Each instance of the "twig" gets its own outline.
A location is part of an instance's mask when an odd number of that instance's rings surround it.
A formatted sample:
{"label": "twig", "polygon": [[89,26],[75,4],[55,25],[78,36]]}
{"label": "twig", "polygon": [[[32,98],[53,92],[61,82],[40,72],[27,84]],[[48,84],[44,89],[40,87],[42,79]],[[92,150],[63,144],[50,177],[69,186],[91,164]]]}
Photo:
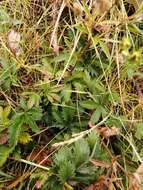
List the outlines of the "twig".
{"label": "twig", "polygon": [[68,140],[53,144],[52,147],[64,146],[64,145],[68,144],[68,145],[73,143],[84,137],[84,136],[89,134],[90,133],[94,130],[95,130],[95,128],[99,127],[101,125],[108,119],[111,114],[111,112],[106,116],[108,117],[106,117],[100,122],[96,125],[92,126],[93,127],[89,129],[81,132],[79,133],[77,133],[71,136],[74,137]]}

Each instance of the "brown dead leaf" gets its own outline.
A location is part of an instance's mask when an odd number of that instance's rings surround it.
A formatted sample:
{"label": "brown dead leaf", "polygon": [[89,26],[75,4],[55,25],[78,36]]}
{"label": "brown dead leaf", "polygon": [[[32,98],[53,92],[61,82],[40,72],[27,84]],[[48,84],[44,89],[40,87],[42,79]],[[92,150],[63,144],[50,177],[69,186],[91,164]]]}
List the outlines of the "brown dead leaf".
{"label": "brown dead leaf", "polygon": [[20,45],[21,37],[20,33],[12,29],[8,34],[7,41],[8,46],[12,52],[15,56],[19,56],[21,53],[21,49]]}
{"label": "brown dead leaf", "polygon": [[42,186],[43,185],[41,181],[39,180],[37,180],[35,186],[37,189],[40,189]]}
{"label": "brown dead leaf", "polygon": [[112,2],[109,0],[98,0],[94,1],[94,8],[96,12],[100,15],[102,15],[109,11],[112,6]]}
{"label": "brown dead leaf", "polygon": [[119,128],[114,127],[110,128],[106,127],[101,127],[96,129],[99,134],[106,139],[108,139],[112,136],[115,136],[120,134],[120,132]]}
{"label": "brown dead leaf", "polygon": [[101,176],[98,181],[92,184],[86,188],[84,189],[87,190],[107,190],[107,189],[109,185],[109,178],[108,178],[105,176]]}
{"label": "brown dead leaf", "polygon": [[78,2],[74,2],[73,5],[73,10],[76,15],[81,15],[82,11],[82,7],[81,6]]}
{"label": "brown dead leaf", "polygon": [[136,171],[136,172],[138,175],[142,175],[143,177],[143,161],[141,164]]}
{"label": "brown dead leaf", "polygon": [[141,190],[141,185],[140,176],[137,174],[135,173],[129,177],[129,190]]}
{"label": "brown dead leaf", "polygon": [[8,135],[6,131],[0,134],[0,144],[6,144],[8,140]]}
{"label": "brown dead leaf", "polygon": [[91,160],[91,162],[94,166],[99,167],[106,168],[110,168],[111,166],[112,165],[103,161],[97,160]]}
{"label": "brown dead leaf", "polygon": [[140,166],[137,168],[136,172],[132,173],[134,174],[130,176],[129,179],[129,190],[141,190],[143,179],[143,161]]}

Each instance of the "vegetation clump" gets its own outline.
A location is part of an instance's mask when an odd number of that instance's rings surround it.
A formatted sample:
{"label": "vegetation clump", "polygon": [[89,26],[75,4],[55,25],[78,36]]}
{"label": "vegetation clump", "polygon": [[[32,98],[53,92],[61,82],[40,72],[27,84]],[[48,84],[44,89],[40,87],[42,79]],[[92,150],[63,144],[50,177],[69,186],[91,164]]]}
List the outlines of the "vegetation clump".
{"label": "vegetation clump", "polygon": [[143,2],[138,0],[94,0],[26,0],[22,1],[2,0],[0,4],[0,190],[10,189],[21,190],[29,189],[54,190],[101,190],[105,189],[130,190],[141,190],[143,186],[143,150],[142,146],[143,136],[143,54],[142,50],[143,38]]}

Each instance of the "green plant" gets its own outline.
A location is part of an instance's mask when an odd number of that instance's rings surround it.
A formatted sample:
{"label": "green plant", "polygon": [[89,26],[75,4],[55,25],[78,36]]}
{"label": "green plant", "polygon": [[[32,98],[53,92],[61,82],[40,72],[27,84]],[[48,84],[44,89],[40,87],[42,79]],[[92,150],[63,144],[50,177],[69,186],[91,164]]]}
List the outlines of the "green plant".
{"label": "green plant", "polygon": [[143,87],[142,62],[143,56],[142,46],[143,40],[142,33],[143,16],[142,18],[143,3],[139,0],[121,0],[115,1],[105,0],[95,1],[89,0],[77,1],[73,0],[63,1],[44,0],[40,1],[13,1],[1,0],[0,5],[0,118],[0,189],[23,189],[62,190],[107,188],[114,189],[142,189],[142,170],[141,164],[143,152],[142,145],[142,128],[143,118],[142,114],[143,96]]}

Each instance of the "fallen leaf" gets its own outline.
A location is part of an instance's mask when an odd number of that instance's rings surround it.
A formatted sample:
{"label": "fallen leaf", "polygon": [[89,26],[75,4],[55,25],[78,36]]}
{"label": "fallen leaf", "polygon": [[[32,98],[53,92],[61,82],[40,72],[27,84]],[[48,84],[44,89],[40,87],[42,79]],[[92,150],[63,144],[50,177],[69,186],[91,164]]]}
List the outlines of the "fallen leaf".
{"label": "fallen leaf", "polygon": [[84,189],[87,190],[104,190],[108,188],[110,179],[105,176],[101,176],[98,181],[90,185],[86,188]]}
{"label": "fallen leaf", "polygon": [[8,140],[8,136],[7,132],[4,132],[0,134],[0,146],[2,144],[6,144]]}
{"label": "fallen leaf", "polygon": [[106,127],[101,127],[96,129],[99,134],[103,137],[107,139],[108,139],[112,136],[119,135],[120,133],[120,132],[119,128],[114,127],[110,128]]}
{"label": "fallen leaf", "polygon": [[42,186],[43,185],[41,181],[39,180],[37,180],[35,184],[35,187],[38,189],[40,189]]}
{"label": "fallen leaf", "polygon": [[19,56],[21,53],[21,49],[20,45],[21,37],[20,33],[19,33],[12,29],[8,34],[8,40],[7,38],[8,42],[8,46],[14,55]]}
{"label": "fallen leaf", "polygon": [[143,161],[136,171],[136,173],[140,174],[138,175],[143,175]]}
{"label": "fallen leaf", "polygon": [[129,190],[141,190],[141,185],[140,176],[137,174],[135,173],[129,177]]}
{"label": "fallen leaf", "polygon": [[143,162],[142,162],[135,172],[131,175],[129,177],[129,190],[141,190],[143,179]]}
{"label": "fallen leaf", "polygon": [[97,160],[91,160],[91,162],[94,166],[99,167],[106,168],[110,168],[111,166],[112,165],[103,161]]}
{"label": "fallen leaf", "polygon": [[78,2],[74,2],[73,5],[73,10],[76,15],[81,15],[82,11],[82,7]]}
{"label": "fallen leaf", "polygon": [[112,2],[109,0],[98,0],[94,1],[94,5],[93,3],[95,11],[96,11],[99,15],[104,16],[102,15],[109,11],[112,6]]}

